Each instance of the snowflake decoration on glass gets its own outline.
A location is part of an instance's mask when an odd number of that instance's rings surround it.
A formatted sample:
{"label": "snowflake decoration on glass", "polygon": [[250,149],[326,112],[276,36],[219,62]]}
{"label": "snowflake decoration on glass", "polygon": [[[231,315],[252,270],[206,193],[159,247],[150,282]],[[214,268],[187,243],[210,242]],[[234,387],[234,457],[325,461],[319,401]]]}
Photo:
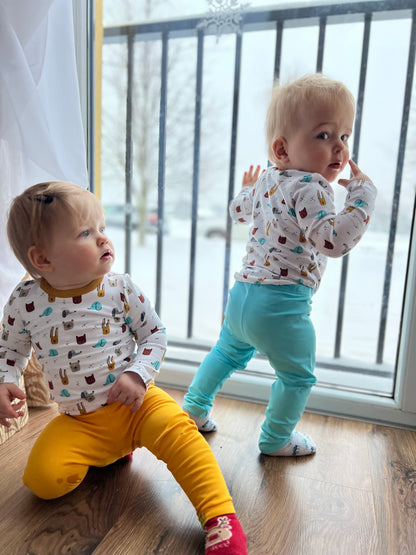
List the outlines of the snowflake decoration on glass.
{"label": "snowflake decoration on glass", "polygon": [[250,3],[240,4],[238,0],[207,0],[210,12],[201,22],[197,27],[207,29],[214,28],[217,39],[217,42],[225,30],[227,30],[241,34],[241,22],[243,18],[244,11],[250,6]]}

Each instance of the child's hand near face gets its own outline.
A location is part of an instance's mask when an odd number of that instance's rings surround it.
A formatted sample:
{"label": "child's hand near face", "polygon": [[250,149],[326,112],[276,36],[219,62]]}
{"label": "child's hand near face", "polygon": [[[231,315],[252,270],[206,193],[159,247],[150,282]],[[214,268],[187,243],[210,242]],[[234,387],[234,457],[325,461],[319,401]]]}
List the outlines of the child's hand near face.
{"label": "child's hand near face", "polygon": [[[11,424],[7,419],[20,417],[25,414],[19,410],[23,407],[26,396],[24,392],[17,386],[11,383],[0,384],[0,425],[3,425],[8,428]],[[12,404],[13,399],[20,399],[19,402]]]}
{"label": "child's hand near face", "polygon": [[369,177],[362,173],[358,166],[351,160],[349,160],[349,165],[350,165],[353,176],[351,179],[340,179],[338,180],[338,184],[345,187],[353,181],[362,180],[362,181],[366,181],[372,183],[371,179],[369,179]]}
{"label": "child's hand near face", "polygon": [[[260,164],[259,166],[258,164],[256,168],[253,172],[253,166],[251,165],[248,171],[244,172],[243,180],[242,183],[242,187],[246,187],[248,186],[253,187],[255,184],[260,174],[261,170]],[[265,171],[264,169],[262,173]]]}
{"label": "child's hand near face", "polygon": [[133,413],[139,409],[143,401],[146,391],[146,387],[141,377],[134,372],[126,371],[119,377],[111,388],[107,399],[107,403],[110,404],[117,401],[127,406],[133,405],[129,411]]}

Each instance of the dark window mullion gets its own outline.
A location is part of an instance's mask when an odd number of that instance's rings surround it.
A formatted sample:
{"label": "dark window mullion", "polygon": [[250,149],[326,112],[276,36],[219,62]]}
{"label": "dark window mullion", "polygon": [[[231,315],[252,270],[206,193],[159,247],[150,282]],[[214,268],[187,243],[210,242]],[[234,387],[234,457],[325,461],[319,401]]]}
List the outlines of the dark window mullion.
{"label": "dark window mullion", "polygon": [[195,279],[196,238],[197,230],[198,195],[199,191],[199,171],[200,149],[200,131],[201,115],[202,93],[203,69],[203,57],[204,35],[202,30],[198,30],[197,58],[196,77],[195,115],[194,128],[193,176],[192,193],[192,217],[191,238],[190,261],[189,288],[188,311],[188,316],[187,337],[191,339],[193,332],[193,319],[194,301]]}
{"label": "dark window mullion", "polygon": [[167,92],[168,70],[168,32],[163,32],[162,37],[161,77],[160,107],[159,126],[159,148],[158,171],[158,223],[157,246],[156,279],[156,293],[155,308],[157,313],[161,315],[161,303],[162,297],[161,292],[163,257],[163,231],[164,209],[165,179],[166,145],[166,128],[167,106]]}
{"label": "dark window mullion", "polygon": [[327,17],[321,17],[319,27],[318,50],[317,56],[316,73],[322,73],[323,63],[324,51],[325,37]]}
{"label": "dark window mullion", "polygon": [[[372,15],[371,13],[367,13],[365,16],[362,52],[359,85],[356,109],[355,126],[353,152],[351,158],[358,164],[358,156],[361,128],[363,107],[367,69]],[[341,354],[341,345],[346,293],[349,256],[348,254],[343,257],[342,264],[341,277],[338,304],[338,308],[334,354],[334,358],[340,358]]]}
{"label": "dark window mullion", "polygon": [[279,79],[280,75],[281,55],[282,49],[283,27],[283,21],[279,19],[276,23],[276,40],[275,49],[274,72],[274,78],[275,80]]}
{"label": "dark window mullion", "polygon": [[231,219],[228,213],[228,207],[234,195],[235,164],[236,156],[237,133],[239,100],[239,93],[241,66],[242,34],[236,32],[235,62],[234,73],[234,87],[233,102],[232,119],[231,142],[230,154],[229,175],[228,200],[227,205],[227,223],[225,253],[224,275],[223,290],[223,304],[222,309],[224,314],[228,296],[230,270],[231,234]]}
{"label": "dark window mullion", "polygon": [[131,32],[127,38],[127,82],[126,105],[126,141],[125,164],[125,273],[131,273],[131,247],[132,217],[131,213],[132,199],[132,172],[133,150],[132,127],[133,86],[134,74],[134,53],[135,35]]}

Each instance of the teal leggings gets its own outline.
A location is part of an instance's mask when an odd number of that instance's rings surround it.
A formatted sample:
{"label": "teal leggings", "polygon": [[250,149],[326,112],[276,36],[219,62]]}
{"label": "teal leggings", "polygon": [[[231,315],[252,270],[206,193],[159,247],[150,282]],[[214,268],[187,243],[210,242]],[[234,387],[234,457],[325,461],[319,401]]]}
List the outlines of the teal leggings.
{"label": "teal leggings", "polygon": [[277,378],[272,385],[269,401],[259,440],[260,451],[265,454],[273,452],[283,446],[288,440],[303,412],[312,386],[317,382],[314,375],[316,342],[314,328],[310,318],[312,289],[302,285],[267,285],[236,282],[230,292],[223,324],[217,343],[203,361],[196,374],[185,397],[184,408],[197,416],[206,416],[211,409],[216,394],[221,388],[226,380],[238,369],[244,369],[257,351],[267,357],[276,374]]}

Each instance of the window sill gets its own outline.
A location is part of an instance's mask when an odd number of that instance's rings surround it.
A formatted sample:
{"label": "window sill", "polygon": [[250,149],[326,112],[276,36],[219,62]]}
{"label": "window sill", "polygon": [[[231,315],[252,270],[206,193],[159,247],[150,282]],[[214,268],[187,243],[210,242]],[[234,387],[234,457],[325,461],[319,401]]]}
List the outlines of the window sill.
{"label": "window sill", "polygon": [[[332,384],[328,386],[318,384],[313,389],[306,408],[307,411],[327,415],[411,429],[416,429],[416,414],[402,411],[394,399],[387,397],[373,394],[334,388]],[[253,373],[263,362],[254,360],[251,362],[249,372],[241,371],[235,372],[222,388],[220,395],[231,398],[263,404],[267,404],[273,377],[263,375],[253,375]],[[186,391],[205,353],[198,353],[177,349],[170,347],[156,384],[162,386],[171,387]]]}

